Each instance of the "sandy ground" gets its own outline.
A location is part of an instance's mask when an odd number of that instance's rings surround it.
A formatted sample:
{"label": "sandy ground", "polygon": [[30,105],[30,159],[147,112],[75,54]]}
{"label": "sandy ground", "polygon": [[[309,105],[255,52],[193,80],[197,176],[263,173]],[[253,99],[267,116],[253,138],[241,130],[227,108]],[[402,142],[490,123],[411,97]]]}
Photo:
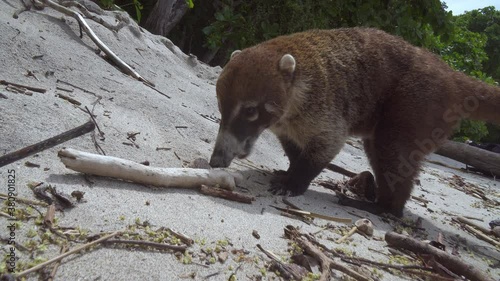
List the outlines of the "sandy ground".
{"label": "sandy ground", "polygon": [[[86,122],[89,115],[83,111],[86,106],[93,110],[100,128],[105,134],[105,140],[96,139],[106,154],[139,162],[147,160],[154,166],[179,167],[198,157],[209,158],[219,126],[214,120],[219,117],[215,95],[215,84],[220,68],[211,68],[184,54],[168,40],[141,30],[133,23],[115,33],[94,22],[88,22],[98,36],[141,75],[155,83],[157,89],[171,98],[166,97],[121,72],[96,53],[96,47],[86,35],[80,40],[77,21],[50,9],[22,12],[16,20],[12,14],[23,5],[19,0],[1,0],[0,5],[0,80],[47,89],[46,93],[21,94],[12,92],[2,85],[0,92],[6,98],[0,98],[0,156],[63,132]],[[104,247],[65,259],[57,273],[57,280],[177,280],[194,273],[194,279],[198,280],[215,273],[209,280],[226,280],[234,271],[239,280],[276,279],[276,274],[268,272],[263,276],[263,269],[268,259],[255,247],[258,243],[283,258],[288,258],[288,240],[283,238],[283,228],[287,225],[299,226],[303,232],[316,232],[329,222],[318,219],[315,226],[282,216],[268,205],[282,205],[280,198],[267,192],[270,177],[255,168],[270,171],[287,168],[287,160],[273,135],[265,132],[256,145],[255,151],[247,160],[235,161],[230,168],[241,171],[246,180],[238,190],[256,195],[256,202],[248,205],[202,195],[191,190],[151,188],[146,186],[91,176],[87,177],[66,169],[57,156],[57,151],[65,146],[97,154],[91,133],[9,165],[0,168],[0,193],[6,193],[9,170],[15,170],[17,197],[35,198],[27,184],[31,182],[46,182],[67,193],[77,190],[85,192],[86,202],[56,215],[60,226],[80,227],[92,234],[124,229],[137,220],[148,221],[152,228],[170,227],[198,241],[191,250],[198,254],[200,248],[215,247],[218,241],[229,241],[228,249],[245,249],[247,261],[241,263],[233,252],[225,263],[216,262],[208,266],[181,263],[174,254],[164,252]],[[498,199],[499,182],[490,179],[434,164],[427,164],[413,193],[431,201],[426,208],[411,199],[405,210],[405,219],[413,221],[420,217],[424,229],[417,237],[435,239],[441,232],[449,252],[456,244],[463,259],[487,272],[495,279],[500,279],[500,256],[493,246],[476,238],[452,223],[450,213],[466,215],[483,219],[482,225],[500,217],[499,208],[484,208],[481,200],[450,187],[446,180],[457,174],[481,188],[489,197]],[[313,183],[305,195],[289,199],[305,210],[335,216],[352,218],[367,217],[375,223],[375,237],[382,238],[385,232],[396,229],[398,224],[355,209],[340,206],[334,193]],[[383,239],[368,240],[357,234],[349,244],[337,245],[330,240],[340,237],[336,232],[326,230],[321,233],[321,241],[333,248],[339,248],[368,259],[389,262],[388,250]],[[354,138],[333,162],[358,173],[369,168],[360,144]],[[14,240],[21,244],[41,237],[28,237],[29,230],[39,230],[32,220],[19,223]],[[59,248],[51,245],[47,250],[35,253],[34,257],[50,258],[58,254]],[[398,276],[379,270],[381,280],[411,280],[411,277]],[[8,238],[7,219],[0,217],[0,238]],[[319,179],[342,180],[341,175],[325,171]],[[461,164],[433,155],[432,159],[462,169]],[[80,107],[59,98],[58,94],[68,95],[82,103]],[[134,146],[128,145],[127,133],[138,133]],[[27,261],[30,254],[17,250],[20,261]],[[38,164],[39,168],[25,167],[26,160]],[[101,17],[112,24],[114,19],[110,13]],[[254,229],[261,235],[259,241],[251,235]],[[34,273],[29,279],[38,279]]]}

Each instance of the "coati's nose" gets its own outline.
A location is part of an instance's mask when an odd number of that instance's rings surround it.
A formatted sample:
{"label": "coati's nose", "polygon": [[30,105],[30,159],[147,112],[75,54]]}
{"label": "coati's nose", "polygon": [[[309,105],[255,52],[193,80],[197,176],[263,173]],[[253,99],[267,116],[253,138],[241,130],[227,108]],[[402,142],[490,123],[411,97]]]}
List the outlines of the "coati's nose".
{"label": "coati's nose", "polygon": [[229,166],[231,162],[232,161],[226,161],[223,152],[221,151],[214,150],[214,151],[210,159],[209,165],[213,168],[224,168]]}

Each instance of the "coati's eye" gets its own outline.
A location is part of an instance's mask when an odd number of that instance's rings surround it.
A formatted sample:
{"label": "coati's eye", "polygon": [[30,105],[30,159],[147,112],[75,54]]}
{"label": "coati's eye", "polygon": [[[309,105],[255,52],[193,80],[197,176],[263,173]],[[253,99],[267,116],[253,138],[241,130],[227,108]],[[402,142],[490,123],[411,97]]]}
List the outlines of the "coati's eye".
{"label": "coati's eye", "polygon": [[247,107],[243,109],[243,113],[246,118],[250,121],[253,121],[257,119],[258,117],[258,112],[257,107],[251,106],[252,107]]}

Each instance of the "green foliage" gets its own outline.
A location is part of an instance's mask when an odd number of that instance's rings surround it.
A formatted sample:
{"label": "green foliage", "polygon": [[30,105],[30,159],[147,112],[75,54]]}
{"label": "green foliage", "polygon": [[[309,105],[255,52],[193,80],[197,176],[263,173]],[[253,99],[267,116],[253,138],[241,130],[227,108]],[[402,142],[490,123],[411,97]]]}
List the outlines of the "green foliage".
{"label": "green foliage", "polygon": [[[451,12],[445,12],[446,5],[438,0],[425,0],[417,1],[395,0],[390,1],[372,0],[363,1],[355,0],[336,1],[328,0],[265,0],[245,1],[222,0],[218,1],[201,1],[189,11],[169,35],[170,39],[186,53],[192,53],[211,65],[223,65],[233,50],[244,48],[281,35],[312,29],[325,29],[356,26],[375,27],[400,36],[417,46],[422,46],[438,54],[454,69],[468,74],[489,83],[494,83],[494,78],[500,81],[500,12],[491,7],[472,11],[458,16],[452,16]],[[483,122],[464,121],[453,137],[478,141],[483,138],[488,139],[488,132],[496,131],[500,137],[500,127],[488,126]]]}
{"label": "green foliage", "polygon": [[485,122],[473,120],[466,119],[461,122],[460,128],[456,130],[453,139],[459,141],[471,140],[478,141],[488,135],[488,129]]}
{"label": "green foliage", "polygon": [[114,0],[99,0],[99,3],[102,8],[106,9],[110,9],[112,8],[114,4]]}
{"label": "green foliage", "polygon": [[500,57],[500,11],[495,10],[493,6],[483,8],[471,11],[456,17],[456,24],[461,27],[470,31],[478,33],[486,36],[487,42],[484,49],[490,59],[483,61],[483,71],[490,76],[492,76],[495,80],[500,81],[500,63],[499,65]]}
{"label": "green foliage", "polygon": [[[438,0],[407,1],[403,0],[384,1],[376,0],[365,1],[353,0],[343,1],[321,0],[266,0],[244,1],[221,0],[216,2],[206,1],[201,2],[186,15],[171,34],[171,39],[186,52],[191,52],[203,59],[207,53],[215,52],[217,55],[212,62],[210,57],[204,61],[213,65],[223,64],[233,50],[247,47],[277,36],[316,28],[323,29],[358,26],[376,27],[391,33],[399,35],[416,45],[426,46],[430,36],[435,35],[440,35],[442,40],[446,40],[447,34],[451,33],[451,13],[445,11],[442,3]],[[195,28],[199,28],[203,32],[198,32]]]}
{"label": "green foliage", "polygon": [[142,15],[141,12],[143,8],[143,6],[139,0],[133,0],[133,5],[135,9],[136,14],[136,18],[134,19],[138,22],[141,22]]}
{"label": "green foliage", "polygon": [[194,8],[194,4],[193,0],[186,0],[186,4],[189,6],[187,7],[191,9]]}
{"label": "green foliage", "polygon": [[[487,8],[476,10],[454,17],[452,22],[454,26],[454,30],[447,42],[443,43],[438,36],[433,37],[431,45],[431,49],[437,53],[454,69],[468,74],[490,84],[494,84],[495,80],[491,77],[500,74],[500,66],[497,61],[500,61],[500,33],[500,16],[498,11],[495,11],[493,7],[487,7]],[[466,140],[471,139],[475,141],[479,141],[483,140],[491,142],[500,142],[500,131],[498,126],[489,126],[484,122],[480,121],[464,120],[459,128],[455,131],[453,138],[456,140]],[[495,48],[491,48],[492,41],[495,45]],[[493,61],[497,62],[492,64]]]}

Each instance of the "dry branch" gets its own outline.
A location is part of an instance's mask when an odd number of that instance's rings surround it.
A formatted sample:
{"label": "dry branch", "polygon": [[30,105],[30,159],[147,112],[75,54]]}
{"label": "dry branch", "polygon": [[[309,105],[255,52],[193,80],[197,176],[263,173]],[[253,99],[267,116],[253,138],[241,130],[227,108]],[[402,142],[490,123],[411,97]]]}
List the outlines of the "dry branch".
{"label": "dry branch", "polygon": [[184,252],[187,248],[187,246],[183,245],[173,245],[148,241],[136,240],[130,240],[114,239],[110,239],[106,241],[105,240],[104,244],[124,244],[149,247],[155,248],[161,250],[170,250]]}
{"label": "dry branch", "polygon": [[320,262],[322,274],[319,280],[324,281],[329,280],[331,268],[332,269],[340,271],[357,280],[368,281],[373,279],[362,275],[358,273],[354,270],[331,259],[323,253],[320,249],[316,247],[309,241],[302,237],[296,237],[294,240],[298,243],[300,247],[304,249],[304,251],[315,258]]}
{"label": "dry branch", "polygon": [[200,190],[201,193],[206,195],[223,198],[229,200],[243,203],[250,204],[255,200],[254,196],[244,194],[228,190],[215,187],[210,187],[205,185],[201,185]]}
{"label": "dry branch", "polygon": [[83,135],[94,130],[95,126],[93,122],[89,121],[88,122],[80,126],[65,132],[58,135],[35,144],[5,155],[0,158],[0,167],[4,166],[39,152],[50,148],[67,141],[72,139]]}
{"label": "dry branch", "polygon": [[198,188],[203,184],[213,186],[217,185],[224,189],[233,190],[239,177],[235,174],[221,170],[214,170],[183,168],[163,168],[146,166],[132,161],[110,156],[106,156],[83,152],[72,149],[63,149],[59,151],[58,155],[67,168],[71,169],[78,172],[95,175],[115,178],[138,183],[163,187],[194,188]]}
{"label": "dry branch", "polygon": [[343,168],[332,163],[330,163],[327,165],[327,169],[337,173],[339,173],[346,176],[351,178],[357,175],[356,173],[350,171]]}
{"label": "dry branch", "polygon": [[23,85],[6,81],[4,80],[0,80],[0,84],[8,86],[13,86],[27,89],[28,90],[35,92],[44,93],[48,90],[40,88],[39,88]]}
{"label": "dry branch", "polygon": [[140,81],[141,81],[150,85],[154,85],[144,78],[133,69],[126,63],[122,60],[101,41],[89,26],[82,16],[77,12],[56,3],[50,0],[40,0],[43,4],[51,8],[68,16],[75,18],[88,36],[121,70],[125,73]]}
{"label": "dry branch", "polygon": [[481,281],[492,281],[494,280],[480,269],[464,262],[461,259],[446,252],[438,249],[426,243],[414,239],[410,237],[392,232],[386,232],[385,239],[389,246],[409,250],[415,253],[433,255],[437,262],[441,264],[451,271],[458,275],[466,277],[467,279]]}
{"label": "dry branch", "polygon": [[98,244],[102,242],[120,234],[121,234],[120,230],[115,232],[110,234],[102,237],[96,240],[80,246],[73,249],[58,256],[31,268],[15,275],[16,278],[19,279],[24,276],[28,274],[36,271],[43,268],[48,265],[52,263],[56,262],[72,254],[77,253],[85,249]]}

